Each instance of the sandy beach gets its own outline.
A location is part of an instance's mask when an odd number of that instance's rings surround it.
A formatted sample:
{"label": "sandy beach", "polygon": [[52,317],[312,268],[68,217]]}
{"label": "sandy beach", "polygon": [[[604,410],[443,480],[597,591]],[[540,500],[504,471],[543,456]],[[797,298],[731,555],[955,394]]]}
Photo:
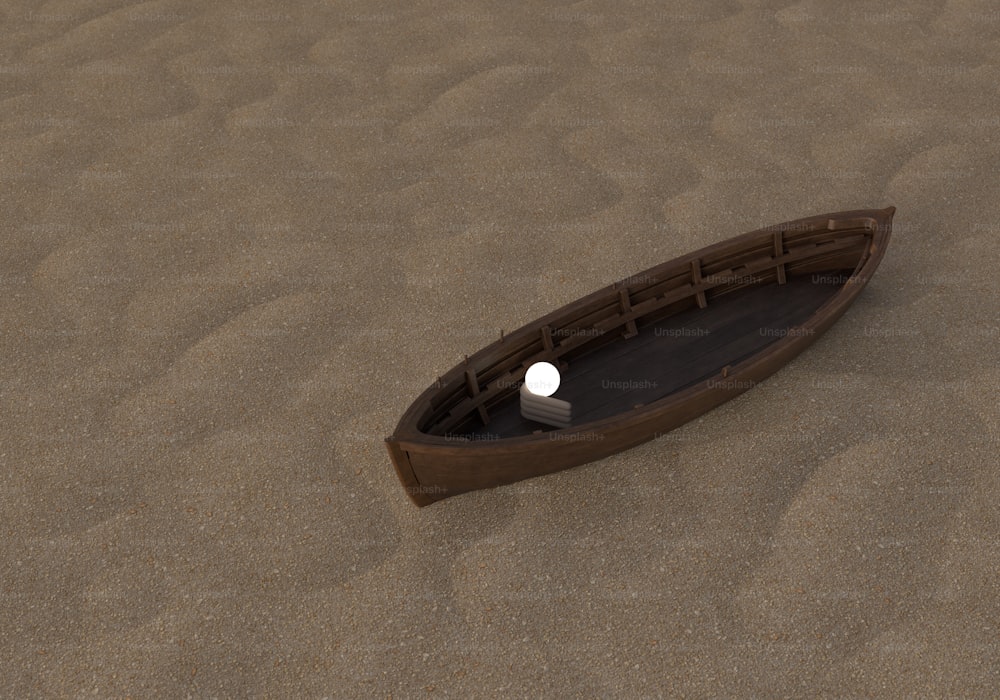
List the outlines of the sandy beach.
{"label": "sandy beach", "polygon": [[[9,0],[0,11],[0,204],[4,217],[0,262],[0,697],[992,697],[1000,683],[1000,408],[1000,96],[1000,11],[988,0],[890,2],[748,0],[464,3]],[[397,480],[383,441],[407,406],[439,375],[493,339],[585,294],[657,263],[755,228],[820,213],[896,205],[893,239],[879,270],[851,310],[806,352],[755,389],[661,438],[590,465],[416,509]]]}

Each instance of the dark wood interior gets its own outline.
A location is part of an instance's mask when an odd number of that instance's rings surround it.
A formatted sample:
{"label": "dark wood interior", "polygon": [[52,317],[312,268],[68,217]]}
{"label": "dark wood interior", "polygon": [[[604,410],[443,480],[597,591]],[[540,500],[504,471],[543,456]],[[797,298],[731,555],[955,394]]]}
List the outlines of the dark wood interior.
{"label": "dark wood interior", "polygon": [[[554,397],[573,403],[573,425],[613,416],[641,404],[646,404],[719,374],[725,366],[735,364],[783,337],[793,328],[803,323],[842,286],[836,280],[849,278],[851,268],[827,276],[803,275],[790,277],[785,284],[769,284],[747,287],[714,300],[704,309],[696,307],[640,326],[638,334],[630,338],[621,338],[574,359],[562,373],[561,385]],[[467,421],[456,434],[472,439],[493,439],[530,434],[536,430],[549,431],[552,427],[522,418],[516,393],[490,407],[488,425],[477,419]]]}
{"label": "dark wood interior", "polygon": [[[440,381],[417,424],[423,434],[488,439],[513,437],[551,428],[520,418],[517,391],[528,366],[537,361],[550,361],[562,370],[562,385],[555,397],[574,403],[573,425],[608,417],[661,398],[700,381],[777,341],[788,328],[803,323],[852,276],[871,240],[875,219],[861,217],[807,230],[761,232],[754,241],[741,240],[710,255],[675,260],[608,287],[562,310],[553,319],[523,328],[482,351]],[[683,330],[701,328],[702,335],[685,334]]]}

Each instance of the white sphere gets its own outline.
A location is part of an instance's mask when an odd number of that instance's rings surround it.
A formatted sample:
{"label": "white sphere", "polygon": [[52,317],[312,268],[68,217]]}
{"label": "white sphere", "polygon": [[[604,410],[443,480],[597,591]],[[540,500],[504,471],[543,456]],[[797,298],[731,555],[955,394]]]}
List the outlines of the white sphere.
{"label": "white sphere", "polygon": [[525,376],[525,383],[529,391],[533,394],[544,396],[550,396],[558,389],[560,382],[560,374],[558,369],[550,363],[546,362],[536,362],[527,369]]}

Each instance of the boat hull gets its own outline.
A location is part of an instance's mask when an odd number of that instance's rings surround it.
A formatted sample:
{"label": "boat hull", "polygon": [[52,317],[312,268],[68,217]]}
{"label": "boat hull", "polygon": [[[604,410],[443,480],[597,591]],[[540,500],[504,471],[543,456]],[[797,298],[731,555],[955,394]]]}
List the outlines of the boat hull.
{"label": "boat hull", "polygon": [[[799,325],[751,356],[724,365],[720,371],[659,399],[624,412],[570,427],[511,437],[498,436],[495,440],[487,432],[446,435],[428,435],[419,430],[420,416],[426,416],[434,404],[435,389],[430,387],[402,418],[394,435],[385,440],[395,468],[412,502],[422,506],[468,491],[508,484],[592,462],[652,440],[754,387],[801,353],[842,316],[858,296],[881,259],[889,237],[893,210],[862,210],[823,215],[777,225],[782,230],[825,224],[833,231],[840,221],[874,220],[859,261],[849,279]],[[670,262],[686,263],[688,259],[709,259],[718,246],[756,240],[752,232]],[[588,296],[516,331],[535,330],[542,322],[558,317],[559,313],[585,302]],[[478,386],[469,393],[474,397],[478,392]],[[479,352],[483,357],[492,346]],[[459,365],[451,373],[463,371]]]}

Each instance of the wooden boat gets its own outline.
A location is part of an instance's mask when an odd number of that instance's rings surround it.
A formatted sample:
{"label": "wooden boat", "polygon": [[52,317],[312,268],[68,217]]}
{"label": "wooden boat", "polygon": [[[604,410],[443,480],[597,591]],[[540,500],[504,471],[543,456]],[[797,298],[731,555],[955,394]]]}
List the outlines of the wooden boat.
{"label": "wooden boat", "polygon": [[[857,210],[814,216],[763,228],[710,246],[656,266],[594,292],[500,338],[444,374],[411,404],[386,442],[394,467],[412,501],[421,506],[471,490],[503,485],[594,461],[657,437],[747,390],[798,355],[845,312],[877,269],[889,241],[894,207],[878,210]],[[561,429],[523,418],[519,410],[519,390],[527,368],[540,360],[558,366],[563,378],[555,397],[572,403],[572,425]]]}

